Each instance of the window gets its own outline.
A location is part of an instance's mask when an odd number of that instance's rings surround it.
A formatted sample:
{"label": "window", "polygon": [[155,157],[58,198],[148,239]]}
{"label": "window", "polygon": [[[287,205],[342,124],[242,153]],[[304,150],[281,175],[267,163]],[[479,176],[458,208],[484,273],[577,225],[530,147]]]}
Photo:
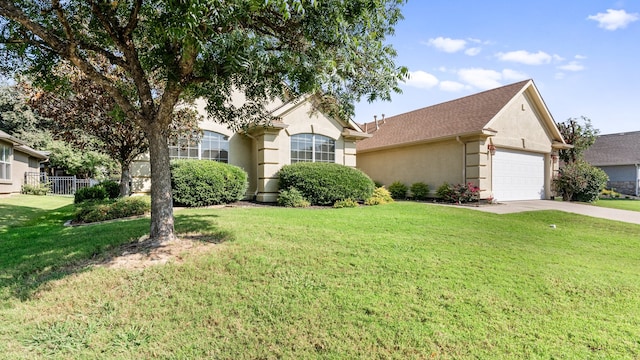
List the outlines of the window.
{"label": "window", "polygon": [[325,136],[314,134],[299,134],[291,136],[291,163],[302,162],[335,162],[335,140]]}
{"label": "window", "polygon": [[203,136],[200,142],[196,142],[189,138],[182,138],[174,141],[169,145],[170,155],[171,159],[197,159],[219,161],[219,162],[228,163],[229,145],[229,137],[212,131],[204,131]]}
{"label": "window", "polygon": [[11,163],[12,147],[0,143],[0,180],[11,180]]}

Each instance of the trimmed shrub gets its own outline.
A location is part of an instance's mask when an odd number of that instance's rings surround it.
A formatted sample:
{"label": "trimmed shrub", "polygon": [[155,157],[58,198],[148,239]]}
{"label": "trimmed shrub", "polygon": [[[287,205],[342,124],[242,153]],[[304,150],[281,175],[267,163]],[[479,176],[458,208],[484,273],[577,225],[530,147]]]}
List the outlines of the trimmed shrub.
{"label": "trimmed shrub", "polygon": [[74,195],[74,203],[77,204],[87,201],[99,201],[103,200],[108,199],[108,194],[104,187],[97,185],[95,186],[82,188],[77,190]]}
{"label": "trimmed shrub", "polygon": [[279,186],[281,190],[289,190],[295,187],[312,205],[333,205],[336,201],[350,198],[357,201],[363,201],[372,195],[374,188],[374,183],[367,175],[357,169],[342,165],[333,163],[315,163],[302,162],[283,166],[279,173]]}
{"label": "trimmed shrub", "polygon": [[553,179],[553,186],[555,191],[562,196],[563,200],[568,201],[593,202],[597,200],[601,191],[604,189],[609,178],[604,171],[598,168],[592,166],[584,161],[578,161],[566,165],[559,170],[557,177]]}
{"label": "trimmed shrub", "polygon": [[150,211],[150,197],[146,196],[133,196],[135,197],[120,198],[113,200],[86,202],[79,206],[74,217],[74,222],[81,223],[87,223],[103,221],[135,216],[144,215]]}
{"label": "trimmed shrub", "polygon": [[120,187],[118,182],[111,180],[105,180],[98,184],[97,186],[103,187],[105,190],[107,194],[108,198],[113,199],[118,198],[120,195]]}
{"label": "trimmed shrub", "polygon": [[334,203],[333,207],[336,208],[349,208],[358,207],[359,205],[360,204],[356,201],[352,199],[345,199],[343,200],[339,200]]}
{"label": "trimmed shrub", "polygon": [[174,201],[178,204],[190,207],[198,207],[235,202],[243,198],[248,185],[246,172],[239,167],[210,160],[176,160],[171,163],[171,176]]}
{"label": "trimmed shrub", "polygon": [[373,195],[369,198],[364,201],[365,205],[377,205],[390,203],[394,201],[389,191],[382,186],[381,187],[377,187],[374,191]]}
{"label": "trimmed shrub", "polygon": [[408,187],[404,184],[398,181],[397,181],[389,185],[388,189],[393,199],[405,199],[407,195],[408,189]]}
{"label": "trimmed shrub", "polygon": [[446,183],[445,183],[437,189],[436,193],[442,200],[446,202],[459,203],[463,203],[477,201],[479,200],[479,188],[472,183],[463,184],[459,184],[452,186]]}
{"label": "trimmed shrub", "polygon": [[430,191],[429,185],[423,182],[418,182],[411,185],[410,190],[412,194],[413,199],[418,200],[424,200],[428,198],[429,194],[429,189]]}
{"label": "trimmed shrub", "polygon": [[49,184],[38,184],[36,185],[24,184],[21,189],[21,193],[23,194],[34,195],[40,195],[38,196],[46,195],[50,192],[50,188]]}
{"label": "trimmed shrub", "polygon": [[451,185],[445,182],[436,190],[436,195],[442,200],[446,202],[450,202],[451,201],[452,189]]}
{"label": "trimmed shrub", "polygon": [[288,190],[281,190],[277,201],[278,205],[286,207],[297,207],[295,208],[304,207],[309,207],[310,203],[304,197],[296,188],[292,188]]}

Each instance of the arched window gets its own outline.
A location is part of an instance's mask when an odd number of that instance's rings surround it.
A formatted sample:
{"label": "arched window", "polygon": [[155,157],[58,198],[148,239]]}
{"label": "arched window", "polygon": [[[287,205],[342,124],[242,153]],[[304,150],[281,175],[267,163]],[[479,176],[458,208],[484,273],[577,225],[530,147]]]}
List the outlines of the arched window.
{"label": "arched window", "polygon": [[228,163],[229,147],[229,137],[212,131],[204,131],[201,141],[198,143],[189,138],[181,138],[176,141],[170,142],[169,148],[170,152],[170,157],[173,159],[197,159],[219,161],[219,162]]}
{"label": "arched window", "polygon": [[335,140],[328,137],[316,134],[298,134],[291,136],[291,163],[302,162],[335,162]]}

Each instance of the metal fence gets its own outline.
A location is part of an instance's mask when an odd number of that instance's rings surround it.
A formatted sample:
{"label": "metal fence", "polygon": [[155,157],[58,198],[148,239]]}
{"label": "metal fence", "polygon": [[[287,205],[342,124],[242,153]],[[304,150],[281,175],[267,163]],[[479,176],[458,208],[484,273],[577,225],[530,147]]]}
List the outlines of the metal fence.
{"label": "metal fence", "polygon": [[51,194],[60,195],[73,195],[79,189],[87,187],[91,187],[99,183],[98,181],[93,179],[79,179],[74,176],[49,176],[43,173],[27,172],[25,175],[25,184],[34,186],[42,184],[49,186]]}

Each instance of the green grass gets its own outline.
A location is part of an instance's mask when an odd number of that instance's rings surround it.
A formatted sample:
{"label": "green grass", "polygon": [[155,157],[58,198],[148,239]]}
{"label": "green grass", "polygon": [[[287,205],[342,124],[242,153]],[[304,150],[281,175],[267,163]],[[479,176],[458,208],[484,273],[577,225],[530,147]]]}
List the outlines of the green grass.
{"label": "green grass", "polygon": [[594,203],[594,205],[609,208],[634,211],[640,211],[640,200],[620,199],[601,199]]}
{"label": "green grass", "polygon": [[196,358],[252,359],[257,358],[439,358],[640,358],[640,226],[551,211],[498,215],[456,208],[404,202],[381,206],[340,209],[237,208],[188,210],[175,213],[178,232],[197,232],[225,240],[206,253],[184,254],[184,261],[140,270],[120,270],[76,265],[147,232],[148,219],[63,230],[56,216],[25,226],[13,226],[0,235],[0,293],[4,305],[0,310],[0,353],[8,358],[23,359],[111,358],[120,359],[155,358],[187,359]]}

